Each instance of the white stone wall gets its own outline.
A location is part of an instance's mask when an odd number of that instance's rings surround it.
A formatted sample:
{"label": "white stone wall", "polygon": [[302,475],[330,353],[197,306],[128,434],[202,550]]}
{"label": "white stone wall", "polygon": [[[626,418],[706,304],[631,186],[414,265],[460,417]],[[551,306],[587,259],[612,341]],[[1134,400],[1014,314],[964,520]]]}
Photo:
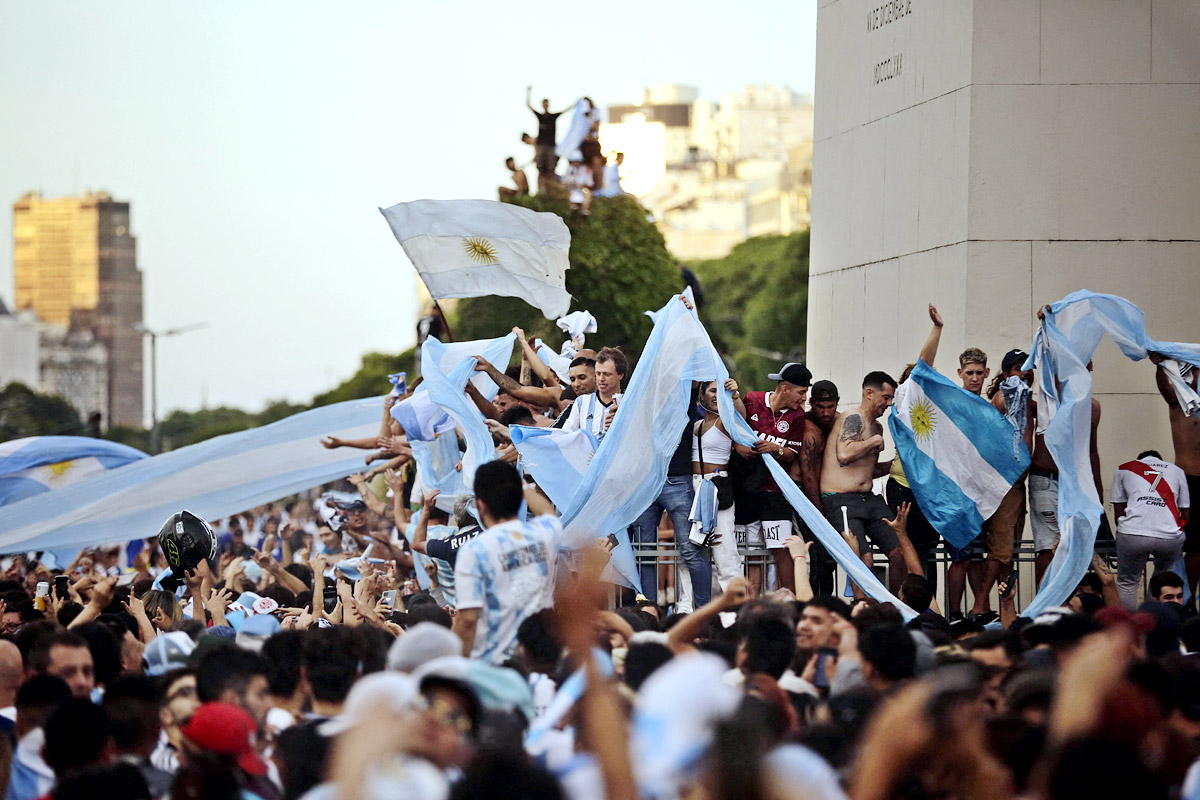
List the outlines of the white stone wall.
{"label": "white stone wall", "polygon": [[[996,369],[1004,351],[1030,345],[1037,307],[1081,288],[1123,295],[1144,309],[1152,337],[1200,343],[1200,1],[1178,0],[821,0],[819,7],[808,351],[814,377],[834,379],[846,401],[856,398],[862,375],[874,368],[896,373],[915,356],[929,328],[925,305],[935,301],[948,319],[937,366],[952,374],[958,353],[968,345],[984,348]],[[1152,367],[1129,362],[1109,343],[1096,356],[1095,389],[1104,409],[1099,439],[1106,481],[1114,467],[1147,446],[1171,452],[1165,407],[1155,391]]]}
{"label": "white stone wall", "polygon": [[0,312],[0,389],[12,382],[19,382],[36,391],[38,385],[38,335],[35,317],[29,312],[19,312],[15,315]]}

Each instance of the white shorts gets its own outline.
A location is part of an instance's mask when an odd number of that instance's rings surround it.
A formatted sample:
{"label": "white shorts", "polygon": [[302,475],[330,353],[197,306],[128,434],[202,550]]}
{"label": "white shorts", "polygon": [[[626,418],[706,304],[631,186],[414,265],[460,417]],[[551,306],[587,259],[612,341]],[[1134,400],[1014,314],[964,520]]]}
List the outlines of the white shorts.
{"label": "white shorts", "polygon": [[792,534],[792,520],[764,520],[735,526],[735,533],[739,547],[774,549],[779,549],[786,546],[786,541]]}

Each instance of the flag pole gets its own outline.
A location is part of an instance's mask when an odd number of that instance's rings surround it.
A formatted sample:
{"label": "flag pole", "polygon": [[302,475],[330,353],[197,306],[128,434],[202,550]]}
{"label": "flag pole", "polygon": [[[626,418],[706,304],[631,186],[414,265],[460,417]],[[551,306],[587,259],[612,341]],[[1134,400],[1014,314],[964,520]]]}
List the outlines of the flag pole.
{"label": "flag pole", "polygon": [[454,340],[450,326],[442,308],[439,303],[435,298],[434,303],[434,309],[444,328],[446,340],[448,342],[453,342]]}

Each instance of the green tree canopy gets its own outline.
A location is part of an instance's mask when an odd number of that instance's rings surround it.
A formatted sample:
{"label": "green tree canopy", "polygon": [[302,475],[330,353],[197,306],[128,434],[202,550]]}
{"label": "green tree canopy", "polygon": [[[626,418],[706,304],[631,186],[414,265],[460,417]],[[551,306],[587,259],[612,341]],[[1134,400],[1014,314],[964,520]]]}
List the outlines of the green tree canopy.
{"label": "green tree canopy", "polygon": [[805,358],[809,255],[809,230],[793,234],[755,237],[739,244],[724,258],[688,263],[700,280],[705,299],[701,316],[717,348],[734,363],[734,372],[748,390],[764,387],[767,383],[765,376],[789,360],[801,361]]}
{"label": "green tree canopy", "polygon": [[37,392],[22,383],[12,382],[0,390],[0,442],[32,436],[53,435],[74,435],[89,436],[91,432],[72,405],[64,397]]}
{"label": "green tree canopy", "polygon": [[[515,198],[515,203],[537,211],[550,211],[563,217],[571,232],[570,267],[565,283],[573,298],[571,310],[589,310],[598,320],[598,330],[588,344],[621,346],[630,356],[637,354],[650,332],[651,324],[643,312],[660,308],[672,293],[684,288],[679,270],[665,247],[664,239],[634,197],[595,198],[589,218],[572,215],[566,201],[540,196]],[[550,320],[546,320],[537,309],[516,298],[488,297],[461,300],[452,316],[452,329],[456,340],[492,338],[509,332],[515,324],[531,335],[539,336],[556,349],[565,337]]]}
{"label": "green tree canopy", "polygon": [[414,377],[417,354],[416,348],[410,348],[400,354],[368,353],[362,357],[360,367],[351,377],[332,389],[314,397],[312,407],[318,407],[348,400],[381,396],[388,393],[391,388],[387,379],[387,375],[402,372],[408,373],[410,386]]}

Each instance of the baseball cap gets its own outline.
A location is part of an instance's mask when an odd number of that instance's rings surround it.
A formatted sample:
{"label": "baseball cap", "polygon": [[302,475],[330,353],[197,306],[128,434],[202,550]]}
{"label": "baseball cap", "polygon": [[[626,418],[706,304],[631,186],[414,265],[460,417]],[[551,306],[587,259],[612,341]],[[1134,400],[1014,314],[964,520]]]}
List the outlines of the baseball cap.
{"label": "baseball cap", "polygon": [[268,638],[281,630],[281,624],[277,618],[271,614],[260,614],[246,618],[238,630],[234,642],[239,646],[255,652],[261,651],[263,645]]}
{"label": "baseball cap", "polygon": [[322,736],[336,736],[369,720],[377,711],[384,710],[399,712],[413,708],[417,693],[416,681],[409,676],[390,671],[368,674],[354,684],[347,696],[342,713],[321,724],[318,730]]}
{"label": "baseball cap", "polygon": [[195,745],[218,754],[235,756],[239,767],[251,775],[263,776],[267,774],[267,767],[255,751],[252,738],[256,728],[254,721],[245,711],[233,705],[217,702],[209,702],[200,706],[181,730],[182,734]]}
{"label": "baseball cap", "polygon": [[795,362],[788,362],[782,367],[778,373],[772,373],[767,376],[768,380],[779,381],[785,381],[800,386],[809,386],[811,383],[811,372],[803,364]]}
{"label": "baseball cap", "polygon": [[189,657],[195,648],[195,643],[186,633],[176,631],[158,634],[145,648],[143,655],[146,675],[156,677],[175,669],[187,666]]}
{"label": "baseball cap", "polygon": [[1029,358],[1028,353],[1020,349],[1012,349],[1003,356],[1001,363],[1001,368],[1002,372],[1007,372],[1015,366],[1022,364]]}
{"label": "baseball cap", "polygon": [[462,649],[462,640],[447,628],[432,622],[421,622],[411,627],[392,644],[388,652],[387,665],[388,670],[410,673],[426,663],[442,657],[461,655]]}
{"label": "baseball cap", "polygon": [[817,402],[840,399],[838,390],[836,386],[832,381],[826,380],[821,380],[812,385],[809,395],[809,400]]}

